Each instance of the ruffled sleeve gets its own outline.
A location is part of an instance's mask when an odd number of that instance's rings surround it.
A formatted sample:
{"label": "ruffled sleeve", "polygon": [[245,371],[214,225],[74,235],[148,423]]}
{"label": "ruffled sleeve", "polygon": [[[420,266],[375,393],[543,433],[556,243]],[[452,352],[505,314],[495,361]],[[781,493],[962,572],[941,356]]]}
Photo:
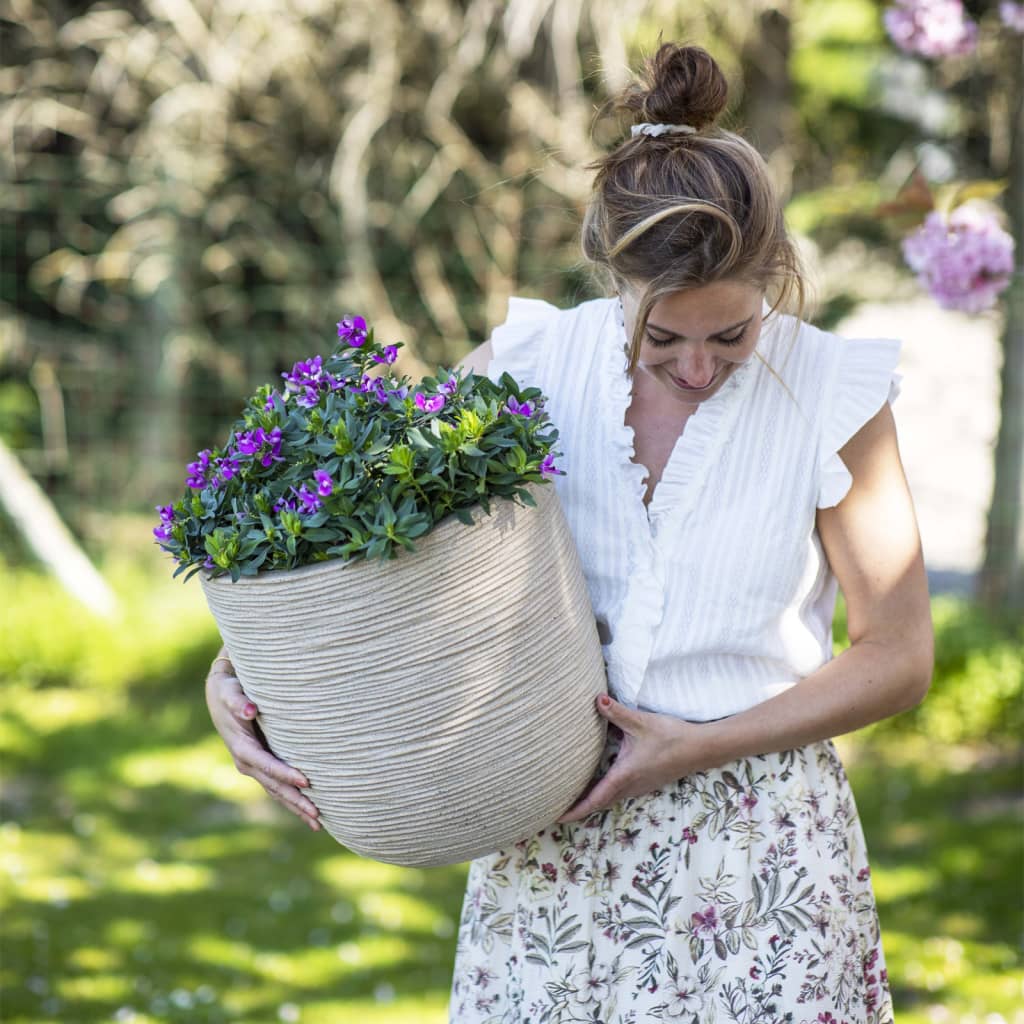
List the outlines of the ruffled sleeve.
{"label": "ruffled sleeve", "polygon": [[852,476],[837,452],[878,412],[886,401],[892,403],[899,393],[902,376],[895,372],[901,346],[899,339],[843,339],[828,402],[824,410],[819,463],[819,487],[817,508],[835,507],[846,495],[853,484]]}
{"label": "ruffled sleeve", "polygon": [[553,317],[561,311],[555,306],[543,300],[512,296],[509,300],[508,314],[505,322],[494,329],[490,337],[493,353],[488,369],[488,376],[496,382],[504,372],[510,373],[521,386],[543,386],[539,379],[542,348],[546,331]]}

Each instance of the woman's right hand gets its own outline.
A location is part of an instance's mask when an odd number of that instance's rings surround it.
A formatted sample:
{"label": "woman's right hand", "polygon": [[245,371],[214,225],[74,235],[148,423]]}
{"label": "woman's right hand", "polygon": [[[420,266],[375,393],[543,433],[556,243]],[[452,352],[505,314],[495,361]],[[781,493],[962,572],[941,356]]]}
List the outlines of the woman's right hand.
{"label": "woman's right hand", "polygon": [[245,694],[224,651],[214,660],[206,680],[206,701],[213,724],[228,748],[238,771],[257,780],[270,795],[287,809],[301,818],[314,832],[322,829],[317,808],[299,789],[310,783],[298,770],[273,756],[257,732],[254,723],[258,710]]}

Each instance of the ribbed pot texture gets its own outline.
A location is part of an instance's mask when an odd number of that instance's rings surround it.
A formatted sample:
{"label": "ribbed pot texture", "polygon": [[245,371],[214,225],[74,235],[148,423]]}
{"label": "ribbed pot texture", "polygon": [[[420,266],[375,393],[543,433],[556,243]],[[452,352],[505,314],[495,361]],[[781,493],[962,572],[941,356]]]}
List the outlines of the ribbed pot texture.
{"label": "ribbed pot texture", "polygon": [[538,508],[492,499],[490,516],[475,509],[473,527],[449,517],[392,560],[328,561],[289,571],[271,571],[240,579],[199,577],[244,691],[261,709],[258,720],[274,755],[300,769],[312,783],[305,792],[319,810],[324,827],[337,841],[365,857],[410,867],[458,863],[502,849],[552,824],[585,790],[603,750],[607,725],[593,704],[607,686],[601,648],[577,553],[552,484],[530,487]]}

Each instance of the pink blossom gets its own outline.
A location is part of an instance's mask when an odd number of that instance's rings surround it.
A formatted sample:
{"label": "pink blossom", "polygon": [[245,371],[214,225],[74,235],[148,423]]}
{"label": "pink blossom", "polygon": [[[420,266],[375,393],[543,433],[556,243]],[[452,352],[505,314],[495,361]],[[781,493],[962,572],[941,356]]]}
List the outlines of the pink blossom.
{"label": "pink blossom", "polygon": [[709,934],[714,934],[718,925],[716,907],[712,905],[705,908],[704,912],[694,912],[691,916],[691,923],[694,929],[698,934],[703,931]]}
{"label": "pink blossom", "polygon": [[961,0],[898,0],[896,5],[885,10],[883,14],[884,25],[894,43],[903,51],[931,58],[966,54],[973,50],[977,41],[977,25],[965,15]]}
{"label": "pink blossom", "polygon": [[993,214],[982,206],[969,202],[957,207],[947,218],[937,210],[929,213],[921,227],[903,240],[902,249],[905,259],[922,284],[942,307],[976,313],[990,308],[1000,293],[1008,286],[1014,265],[1014,240],[997,222]]}
{"label": "pink blossom", "polygon": [[417,408],[427,412],[436,412],[441,410],[445,403],[445,398],[442,394],[428,397],[421,393],[418,393],[415,398],[415,404]]}
{"label": "pink blossom", "polygon": [[1024,34],[1024,3],[1004,2],[999,3],[999,15],[1002,22],[1006,27],[1018,33]]}

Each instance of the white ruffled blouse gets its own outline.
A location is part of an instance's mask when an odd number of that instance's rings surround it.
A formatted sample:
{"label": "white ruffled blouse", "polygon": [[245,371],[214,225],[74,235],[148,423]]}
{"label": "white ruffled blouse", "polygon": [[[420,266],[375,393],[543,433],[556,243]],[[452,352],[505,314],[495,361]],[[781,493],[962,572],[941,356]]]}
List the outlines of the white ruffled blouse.
{"label": "white ruffled blouse", "polygon": [[837,451],[899,390],[898,339],[845,339],[787,315],[773,314],[764,320],[756,352],[688,419],[647,508],[644,503],[646,468],[634,462],[634,431],[624,422],[632,388],[627,375],[627,340],[616,299],[594,299],[564,311],[542,300],[512,297],[506,322],[492,332],[493,358],[487,373],[496,380],[507,370],[521,386],[539,386],[548,397],[547,408],[560,437],[556,488],[580,554],[607,666],[610,693],[628,706],[702,722],[738,713],[790,687],[832,658],[831,626],[837,586],[815,527],[815,509],[839,504],[853,482]]}

